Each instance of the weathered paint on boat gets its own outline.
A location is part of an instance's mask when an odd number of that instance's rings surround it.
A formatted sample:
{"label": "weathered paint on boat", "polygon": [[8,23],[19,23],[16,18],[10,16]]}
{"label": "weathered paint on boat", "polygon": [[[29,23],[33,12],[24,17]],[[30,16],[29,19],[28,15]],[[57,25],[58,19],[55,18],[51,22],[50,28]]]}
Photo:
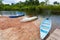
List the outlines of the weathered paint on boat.
{"label": "weathered paint on boat", "polygon": [[36,19],[39,18],[35,16],[33,17],[27,17],[22,19],[21,22],[28,22]]}
{"label": "weathered paint on boat", "polygon": [[49,32],[51,28],[51,19],[47,18],[42,22],[42,24],[40,26],[40,33],[41,39],[44,39],[47,35]]}
{"label": "weathered paint on boat", "polygon": [[9,18],[15,18],[20,17],[26,15],[23,13],[18,13],[15,15],[10,15]]}

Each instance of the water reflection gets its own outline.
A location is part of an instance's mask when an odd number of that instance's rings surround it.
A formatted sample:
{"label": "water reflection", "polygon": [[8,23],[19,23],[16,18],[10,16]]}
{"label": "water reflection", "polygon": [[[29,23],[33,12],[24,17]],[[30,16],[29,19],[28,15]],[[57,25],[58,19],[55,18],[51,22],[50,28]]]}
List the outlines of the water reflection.
{"label": "water reflection", "polygon": [[52,33],[55,29],[59,28],[60,30],[60,16],[53,15],[55,16],[51,16],[52,23],[52,27],[51,31]]}
{"label": "water reflection", "polygon": [[14,11],[0,11],[0,15],[4,16],[11,15],[23,14],[26,14],[24,12]]}

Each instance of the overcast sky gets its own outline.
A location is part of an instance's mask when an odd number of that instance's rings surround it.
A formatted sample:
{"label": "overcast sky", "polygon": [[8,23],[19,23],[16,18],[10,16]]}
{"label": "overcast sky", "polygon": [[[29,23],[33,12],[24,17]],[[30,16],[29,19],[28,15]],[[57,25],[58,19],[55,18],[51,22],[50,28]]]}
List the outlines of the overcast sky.
{"label": "overcast sky", "polygon": [[[12,3],[16,3],[20,1],[24,2],[26,0],[3,0],[3,3],[8,4]],[[55,1],[60,2],[60,0],[49,0],[50,5],[51,4]],[[39,0],[39,2],[43,1],[45,0]]]}

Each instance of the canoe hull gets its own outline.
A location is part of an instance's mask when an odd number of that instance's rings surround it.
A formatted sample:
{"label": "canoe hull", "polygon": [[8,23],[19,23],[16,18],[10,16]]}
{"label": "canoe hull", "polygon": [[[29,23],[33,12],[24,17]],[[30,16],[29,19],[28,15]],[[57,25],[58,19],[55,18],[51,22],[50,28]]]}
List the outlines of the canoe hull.
{"label": "canoe hull", "polygon": [[9,16],[9,18],[15,18],[20,17],[25,15],[20,15],[18,16]]}
{"label": "canoe hull", "polygon": [[27,22],[32,21],[38,18],[36,17],[31,17],[29,18],[27,17],[23,19],[22,18],[21,22]]}
{"label": "canoe hull", "polygon": [[51,28],[51,19],[47,19],[47,17],[42,23],[40,26],[40,31],[41,39],[44,39],[47,35],[49,32]]}

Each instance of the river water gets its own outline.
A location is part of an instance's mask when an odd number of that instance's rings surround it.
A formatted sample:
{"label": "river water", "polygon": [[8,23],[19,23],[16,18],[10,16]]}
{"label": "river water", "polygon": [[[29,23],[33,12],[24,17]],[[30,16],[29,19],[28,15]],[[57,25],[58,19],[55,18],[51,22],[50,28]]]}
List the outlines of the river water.
{"label": "river water", "polygon": [[14,15],[21,14],[25,14],[25,12],[13,11],[0,11],[0,15],[5,16]]}
{"label": "river water", "polygon": [[51,16],[52,24],[52,28],[51,32],[52,32],[57,28],[59,28],[60,30],[60,16],[53,15],[55,16]]}

